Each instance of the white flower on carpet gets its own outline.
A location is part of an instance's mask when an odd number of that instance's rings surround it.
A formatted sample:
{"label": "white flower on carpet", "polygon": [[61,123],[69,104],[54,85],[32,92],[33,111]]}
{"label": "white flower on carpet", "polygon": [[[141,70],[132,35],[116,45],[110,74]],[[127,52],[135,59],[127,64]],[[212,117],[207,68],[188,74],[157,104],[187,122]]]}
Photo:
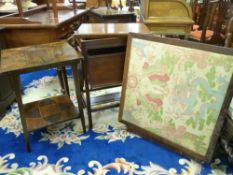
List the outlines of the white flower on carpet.
{"label": "white flower on carpet", "polygon": [[[183,169],[181,170],[182,172],[180,175],[199,175],[201,172],[201,168],[202,168],[201,164],[198,163],[192,160],[182,159],[180,159],[179,162],[180,165],[184,165],[186,169]],[[174,169],[172,169],[168,170],[176,175],[176,174],[178,175],[176,170]]]}
{"label": "white flower on carpet", "polygon": [[106,133],[111,131],[108,124],[102,124],[104,123],[100,124],[95,124],[93,130],[95,133],[102,134]]}
{"label": "white flower on carpet", "polygon": [[8,112],[7,112],[5,116],[0,120],[0,128],[1,128],[7,132],[5,133],[11,133],[15,134],[16,138],[17,137],[21,134],[22,134],[23,130],[22,132],[22,127],[20,118],[18,108],[19,107],[15,104],[17,103],[14,103],[11,108],[13,108]]}
{"label": "white flower on carpet", "polygon": [[191,161],[184,159],[180,159],[179,162],[179,164],[183,165],[187,165],[185,167],[185,169],[181,169],[181,174],[178,174],[176,169],[172,168],[168,170],[158,165],[151,162],[149,166],[142,166],[143,171],[135,171],[135,174],[150,175],[200,175],[201,171],[201,165],[196,162],[192,160]]}
{"label": "white flower on carpet", "polygon": [[42,79],[34,80],[25,87],[29,89],[32,87],[41,88],[46,87],[50,84],[52,84],[57,81],[54,76],[43,76],[45,77],[40,78]]}
{"label": "white flower on carpet", "polygon": [[[104,121],[104,119],[108,118],[112,119],[109,115],[109,117],[104,113],[105,112],[107,111],[104,111],[103,113],[102,111],[102,117],[101,115],[102,120],[100,120],[94,121],[94,125],[93,130],[94,132],[100,134],[104,134],[108,132],[111,132],[113,130],[126,130],[126,126],[123,124],[119,122],[115,121]],[[95,116],[92,117],[95,118]],[[111,128],[113,129],[110,129]]]}
{"label": "white flower on carpet", "polygon": [[[141,166],[141,167],[133,162],[129,162],[124,158],[116,158],[114,162],[111,162],[103,166],[99,161],[93,160],[88,163],[90,170],[86,171],[82,169],[77,172],[76,175],[101,175],[107,175],[109,171],[115,174],[139,175],[200,175],[202,166],[198,163],[192,160],[180,159],[179,164],[185,167],[179,171],[182,173],[176,173],[178,172],[175,168],[166,169],[157,164],[150,162],[148,166]],[[7,161],[14,159],[15,155],[12,153],[6,155],[2,157],[0,155],[0,172],[9,175],[43,175],[47,174],[52,175],[74,175],[76,174],[71,173],[71,166],[64,166],[65,163],[68,163],[69,159],[65,157],[60,158],[55,164],[49,164],[48,157],[43,155],[39,156],[36,163],[35,162],[31,162],[28,167],[19,168],[17,163],[12,164]],[[226,173],[226,167],[215,162],[212,166],[214,167],[209,175],[231,175]],[[220,167],[220,169],[216,167],[216,165]]]}
{"label": "white flower on carpet", "polygon": [[83,170],[78,171],[78,175],[85,175],[83,174],[92,175],[105,175],[112,170],[117,172],[115,173],[119,174],[123,174],[132,175],[199,175],[201,171],[201,165],[193,161],[189,161],[185,159],[180,159],[179,163],[182,165],[186,165],[185,169],[181,169],[181,174],[178,174],[176,169],[172,168],[168,170],[164,168],[159,165],[150,162],[149,166],[141,166],[141,170],[138,165],[133,162],[129,162],[125,160],[127,159],[121,158],[117,158],[116,157],[115,162],[107,164],[103,166],[102,166],[100,162],[96,161],[90,161],[88,166],[92,169],[93,173],[89,171],[87,173]]}
{"label": "white flower on carpet", "polygon": [[17,163],[14,163],[10,165],[8,162],[10,160],[15,158],[15,156],[12,152],[11,154],[8,154],[2,157],[0,155],[0,173],[6,173],[11,171],[17,169],[18,165]]}
{"label": "white flower on carpet", "polygon": [[100,140],[108,140],[108,143],[115,142],[115,141],[119,141],[126,142],[124,141],[128,138],[132,139],[133,138],[138,137],[138,136],[128,132],[125,130],[119,129],[114,130],[109,132],[107,132],[102,135],[98,135],[100,136],[95,137],[95,139]]}
{"label": "white flower on carpet", "polygon": [[38,163],[32,162],[30,163],[30,167],[24,167],[10,171],[7,175],[43,175],[47,174],[52,175],[74,175],[76,174],[66,172],[71,170],[71,168],[70,166],[64,167],[64,165],[63,164],[68,162],[69,159],[65,157],[62,158],[58,160],[56,164],[50,164],[49,165],[47,156],[42,155],[37,158]]}
{"label": "white flower on carpet", "polygon": [[150,165],[148,166],[142,166],[143,171],[142,169],[142,171],[138,171],[137,174],[153,175],[170,175],[170,172],[162,167],[158,165],[151,162],[150,161]]}
{"label": "white flower on carpet", "polygon": [[133,175],[136,168],[137,169],[139,166],[131,162],[127,162],[124,158],[117,158],[116,157],[115,162],[107,164],[108,165],[102,166],[100,162],[96,161],[90,161],[88,165],[94,171],[93,173],[91,172],[85,173],[85,171],[84,170],[80,170],[77,174],[78,175],[82,175],[86,174],[91,175],[106,175],[111,169],[115,170],[118,174],[122,172],[123,170],[124,174]]}
{"label": "white flower on carpet", "polygon": [[[108,140],[108,144],[109,143],[117,141],[120,141],[125,142],[126,139],[131,139],[136,137],[138,138],[140,137],[136,135],[131,133],[126,130],[126,126],[123,124],[113,120],[111,121],[97,120],[94,125],[93,131],[98,134],[101,134],[95,137],[96,140]],[[104,112],[102,112],[103,119],[107,119],[104,116]],[[110,116],[109,118],[111,119]]]}
{"label": "white flower on carpet", "polygon": [[24,103],[28,103],[34,101],[40,100],[48,97],[53,96],[61,95],[61,89],[59,84],[58,77],[50,76],[45,76],[40,79],[36,80],[33,80],[28,86],[27,84],[25,91],[24,89],[23,101]]}
{"label": "white flower on carpet", "polygon": [[67,145],[73,144],[77,144],[81,145],[82,141],[83,141],[89,138],[89,135],[82,135],[82,129],[76,126],[75,128],[73,122],[69,122],[69,123],[62,124],[47,128],[47,133],[41,131],[42,139],[39,140],[42,141],[48,141],[53,144],[57,144],[58,149],[62,148],[64,145],[65,144],[69,144]]}

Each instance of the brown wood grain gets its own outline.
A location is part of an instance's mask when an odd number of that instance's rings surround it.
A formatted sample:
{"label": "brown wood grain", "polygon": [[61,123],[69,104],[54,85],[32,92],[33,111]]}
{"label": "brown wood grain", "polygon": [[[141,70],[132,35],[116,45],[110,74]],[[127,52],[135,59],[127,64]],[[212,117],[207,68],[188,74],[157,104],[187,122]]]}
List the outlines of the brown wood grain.
{"label": "brown wood grain", "polygon": [[75,51],[67,42],[62,41],[46,44],[30,46],[18,48],[8,49],[2,50],[1,60],[0,65],[0,73],[9,72],[24,72],[33,70],[37,69],[46,68],[49,66],[54,65],[60,65],[72,63],[72,62],[77,60],[78,59],[82,59],[83,57],[80,53]]}
{"label": "brown wood grain", "polygon": [[83,23],[75,33],[75,36],[81,38],[88,38],[97,37],[101,38],[106,37],[117,37],[115,36],[126,37],[130,32],[137,33],[146,34],[150,33],[150,31],[147,26],[142,23]]}

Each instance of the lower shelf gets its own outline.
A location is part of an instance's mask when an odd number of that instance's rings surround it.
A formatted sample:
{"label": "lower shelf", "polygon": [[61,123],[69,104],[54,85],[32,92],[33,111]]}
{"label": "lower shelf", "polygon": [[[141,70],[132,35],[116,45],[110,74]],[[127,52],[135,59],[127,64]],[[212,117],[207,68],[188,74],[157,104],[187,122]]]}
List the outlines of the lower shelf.
{"label": "lower shelf", "polygon": [[[91,97],[91,111],[93,112],[97,111],[111,108],[115,107],[119,107],[120,101],[120,97],[121,93],[119,92],[115,92],[107,94],[106,94],[93,97]],[[85,105],[86,107],[87,105],[86,98],[83,96],[84,101]]]}
{"label": "lower shelf", "polygon": [[24,109],[23,107],[24,112],[24,116],[26,119],[26,123],[28,132],[29,132],[49,126],[53,124],[54,124],[66,121],[76,118],[80,115],[78,111],[70,99],[70,97],[66,95],[61,95],[63,96],[58,96],[45,99],[38,101],[33,102],[26,104],[24,104]]}

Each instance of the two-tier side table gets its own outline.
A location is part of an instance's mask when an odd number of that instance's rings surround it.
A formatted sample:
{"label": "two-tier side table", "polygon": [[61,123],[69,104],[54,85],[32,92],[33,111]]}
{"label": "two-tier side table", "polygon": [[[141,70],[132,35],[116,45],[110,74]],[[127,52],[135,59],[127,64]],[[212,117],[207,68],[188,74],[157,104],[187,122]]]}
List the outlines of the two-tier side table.
{"label": "two-tier side table", "polygon": [[[81,98],[80,87],[80,82],[77,68],[80,61],[83,57],[81,54],[71,47],[68,43],[64,41],[51,43],[10,49],[2,50],[0,62],[0,74],[8,74],[11,79],[12,86],[16,94],[16,99],[18,104],[26,145],[27,151],[30,151],[29,134],[31,132],[51,125],[70,120],[76,118],[80,116],[83,130],[83,132],[86,132],[83,110],[83,106]],[[61,67],[71,65],[74,81],[76,94],[78,105],[79,110],[76,109],[69,96],[68,89],[67,87],[63,95],[40,100],[25,104],[23,104],[21,91],[20,78],[20,74],[61,66]],[[67,79],[66,74],[62,79]]]}

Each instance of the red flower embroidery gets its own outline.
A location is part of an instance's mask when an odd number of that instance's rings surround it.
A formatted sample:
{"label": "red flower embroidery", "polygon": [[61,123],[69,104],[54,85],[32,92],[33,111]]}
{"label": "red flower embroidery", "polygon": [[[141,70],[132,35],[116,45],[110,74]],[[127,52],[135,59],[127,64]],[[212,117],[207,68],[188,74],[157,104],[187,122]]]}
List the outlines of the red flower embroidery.
{"label": "red flower embroidery", "polygon": [[149,65],[146,61],[143,66],[143,69],[145,69],[149,67]]}
{"label": "red flower embroidery", "polygon": [[159,107],[163,105],[163,103],[161,99],[159,98],[154,98],[149,95],[149,94],[146,94],[145,96],[147,100],[148,101],[154,103]]}
{"label": "red flower embroidery", "polygon": [[169,81],[169,76],[166,74],[162,75],[156,74],[152,74],[154,75],[150,75],[149,78],[151,81],[156,80],[162,81],[165,82]]}

